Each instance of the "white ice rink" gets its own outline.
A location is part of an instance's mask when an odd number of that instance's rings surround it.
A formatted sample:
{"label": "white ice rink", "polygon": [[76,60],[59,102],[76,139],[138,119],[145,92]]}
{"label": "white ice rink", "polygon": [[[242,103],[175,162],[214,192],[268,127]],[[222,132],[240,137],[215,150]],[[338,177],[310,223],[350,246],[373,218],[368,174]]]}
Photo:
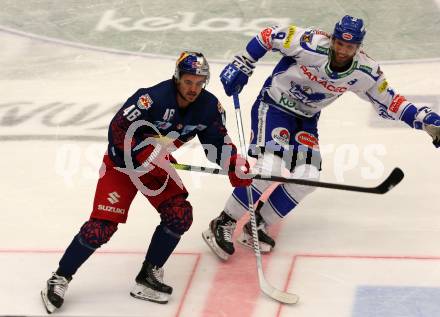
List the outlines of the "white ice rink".
{"label": "white ice rink", "polygon": [[[64,305],[57,316],[256,316],[337,317],[396,316],[440,316],[440,214],[439,210],[440,150],[433,147],[428,136],[397,123],[387,123],[374,114],[372,107],[352,94],[347,94],[323,112],[319,124],[323,163],[322,181],[371,186],[380,182],[397,165],[405,171],[405,179],[385,196],[320,189],[310,196],[283,222],[272,230],[277,242],[275,251],[264,259],[266,277],[276,287],[297,293],[301,299],[296,306],[279,305],[259,292],[253,252],[240,247],[228,263],[220,263],[201,239],[201,233],[222,208],[231,191],[228,181],[221,176],[179,172],[190,193],[189,199],[194,207],[194,222],[165,267],[165,281],[174,287],[172,299],[166,306],[134,299],[128,295],[130,288],[143,260],[151,235],[160,217],[142,196],[138,195],[132,205],[127,224],[121,226],[111,241],[90,258],[75,276],[69,287]],[[1,99],[0,104],[0,196],[0,315],[38,316],[46,314],[39,293],[73,237],[90,214],[99,168],[106,144],[107,126],[119,104],[140,87],[146,87],[171,77],[175,61],[168,58],[134,56],[96,51],[28,37],[0,30]],[[440,103],[440,59],[408,62],[386,63],[382,67],[392,87],[418,104],[429,104],[438,111]],[[259,65],[241,96],[245,131],[249,131],[250,107],[272,65]],[[220,99],[228,114],[227,126],[233,138],[238,142],[232,102],[223,92],[218,76],[224,64],[212,62],[212,79],[207,88]],[[195,139],[175,154],[179,162],[197,165],[209,165]]]}

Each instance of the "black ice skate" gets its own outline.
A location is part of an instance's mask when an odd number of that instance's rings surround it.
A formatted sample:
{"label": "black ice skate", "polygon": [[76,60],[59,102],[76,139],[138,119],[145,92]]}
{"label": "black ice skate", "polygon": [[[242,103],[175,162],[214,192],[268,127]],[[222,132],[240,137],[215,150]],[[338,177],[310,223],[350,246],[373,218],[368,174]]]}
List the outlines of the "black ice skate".
{"label": "black ice skate", "polygon": [[169,301],[170,296],[173,290],[171,287],[163,283],[164,269],[155,266],[145,261],[140,271],[135,280],[136,284],[131,291],[130,295],[138,299],[147,300],[158,303],[165,304]]}
{"label": "black ice skate", "polygon": [[41,296],[46,309],[49,314],[53,313],[57,309],[61,307],[64,301],[64,297],[65,293],[68,288],[68,284],[72,278],[68,279],[64,277],[58,275],[54,272],[47,282],[46,288],[41,291]]}
{"label": "black ice skate", "polygon": [[228,260],[229,256],[233,254],[235,250],[232,240],[232,235],[235,229],[236,225],[236,221],[228,215],[223,211],[220,216],[212,220],[210,224],[209,229],[203,232],[202,236],[204,240],[212,250],[219,258],[223,260]]}
{"label": "black ice skate", "polygon": [[[268,235],[267,230],[267,225],[262,217],[259,212],[259,207],[255,212],[257,228],[258,236],[260,247],[260,251],[263,253],[267,253],[271,251],[275,246],[275,242],[273,238]],[[237,240],[237,241],[243,245],[248,247],[253,248],[253,241],[252,228],[250,220],[243,226],[243,230]]]}

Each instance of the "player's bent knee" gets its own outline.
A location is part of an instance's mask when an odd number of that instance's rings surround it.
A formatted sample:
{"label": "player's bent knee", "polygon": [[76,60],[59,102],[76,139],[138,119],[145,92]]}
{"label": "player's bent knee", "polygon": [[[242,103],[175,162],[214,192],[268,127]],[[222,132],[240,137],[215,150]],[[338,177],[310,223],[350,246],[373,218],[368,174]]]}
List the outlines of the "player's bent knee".
{"label": "player's bent knee", "polygon": [[[308,180],[318,181],[320,177],[320,172],[317,167],[309,164],[304,164],[296,167],[294,171],[291,175],[292,178]],[[295,199],[298,201],[302,200],[306,196],[310,194],[316,190],[316,187],[310,186],[306,186],[295,184],[284,184],[287,191],[294,195]]]}
{"label": "player's bent knee", "polygon": [[92,218],[84,223],[79,232],[78,237],[81,243],[86,246],[92,249],[96,249],[100,247],[109,241],[112,235],[116,232],[118,223],[113,222],[108,220],[104,220]]}
{"label": "player's bent knee", "polygon": [[181,196],[175,196],[161,204],[158,209],[161,217],[161,223],[167,228],[176,234],[181,235],[189,229],[192,223],[193,219],[192,211],[192,207],[189,201],[187,201],[185,197]]}

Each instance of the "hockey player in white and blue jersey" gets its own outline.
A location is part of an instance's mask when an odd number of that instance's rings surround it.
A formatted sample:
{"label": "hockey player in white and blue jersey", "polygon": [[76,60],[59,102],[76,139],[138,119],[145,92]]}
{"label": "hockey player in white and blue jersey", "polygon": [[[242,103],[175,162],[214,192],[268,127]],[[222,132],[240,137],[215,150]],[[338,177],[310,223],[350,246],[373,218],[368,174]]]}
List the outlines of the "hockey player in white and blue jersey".
{"label": "hockey player in white and blue jersey", "polygon": [[[269,27],[264,29],[248,43],[243,54],[235,56],[232,62],[225,67],[220,76],[227,95],[239,94],[255,69],[255,63],[269,51],[281,52],[282,57],[264,84],[252,108],[251,115],[252,138],[250,144],[249,155],[257,159],[253,172],[261,174],[280,174],[286,167],[291,173],[291,177],[318,180],[321,167],[317,123],[322,109],[329,105],[344,93],[350,91],[371,103],[379,115],[385,119],[400,120],[413,128],[426,131],[432,138],[435,146],[440,147],[440,117],[428,107],[421,107],[412,103],[389,86],[387,81],[377,62],[372,59],[360,48],[366,32],[363,20],[346,15],[336,24],[332,34],[313,28],[303,28],[291,25],[287,27]],[[267,233],[267,227],[279,221],[295,208],[304,197],[312,192],[315,188],[293,184],[279,184],[270,195],[265,204],[258,204],[256,215],[260,243],[262,251],[270,251],[276,243]],[[215,253],[225,261],[234,251],[232,236],[237,221],[247,212],[248,201],[245,188],[241,187],[234,190],[219,217],[212,220],[208,229],[203,234],[204,239]],[[253,198],[256,202],[272,183],[265,180],[253,180],[252,185]],[[239,242],[249,245],[252,241],[250,223],[244,226]]]}

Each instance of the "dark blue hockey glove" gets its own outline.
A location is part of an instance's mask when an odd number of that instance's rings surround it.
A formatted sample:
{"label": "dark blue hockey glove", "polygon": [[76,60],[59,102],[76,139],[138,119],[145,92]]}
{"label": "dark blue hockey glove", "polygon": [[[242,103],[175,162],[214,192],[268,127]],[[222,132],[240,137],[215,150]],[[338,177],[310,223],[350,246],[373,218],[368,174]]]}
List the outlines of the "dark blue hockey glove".
{"label": "dark blue hockey glove", "polygon": [[240,93],[244,86],[247,84],[249,76],[251,76],[255,67],[254,61],[249,58],[245,56],[235,56],[233,61],[224,68],[220,75],[220,79],[223,85],[225,92],[228,96],[235,94]]}

